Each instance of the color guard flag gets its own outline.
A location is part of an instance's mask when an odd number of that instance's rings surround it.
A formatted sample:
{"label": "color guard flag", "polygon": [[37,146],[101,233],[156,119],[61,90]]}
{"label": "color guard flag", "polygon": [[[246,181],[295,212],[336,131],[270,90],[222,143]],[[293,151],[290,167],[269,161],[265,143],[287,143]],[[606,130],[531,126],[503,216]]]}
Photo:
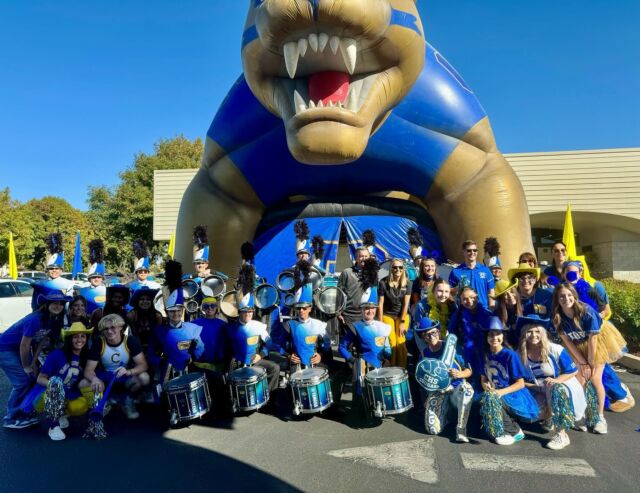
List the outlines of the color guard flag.
{"label": "color guard flag", "polygon": [[79,273],[83,271],[82,264],[82,260],[81,243],[80,232],[77,232],[74,253],[72,273],[72,279],[76,280]]}
{"label": "color guard flag", "polygon": [[170,234],[170,238],[168,250],[168,254],[171,259],[175,258],[174,257],[175,243],[175,233]]}
{"label": "color guard flag", "polygon": [[10,231],[9,244],[9,273],[11,278],[15,280],[18,276],[18,272],[17,265],[15,250],[12,233]]}

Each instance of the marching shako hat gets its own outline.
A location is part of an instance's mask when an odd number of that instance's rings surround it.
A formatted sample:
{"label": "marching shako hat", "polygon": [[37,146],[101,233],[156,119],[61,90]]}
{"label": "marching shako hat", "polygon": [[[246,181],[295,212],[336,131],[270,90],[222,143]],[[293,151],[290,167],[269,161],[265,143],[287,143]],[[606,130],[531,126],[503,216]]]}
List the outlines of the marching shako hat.
{"label": "marching shako hat", "polygon": [[305,220],[301,219],[294,224],[294,233],[296,237],[296,255],[302,253],[306,253],[310,254],[311,244],[309,240],[309,229],[308,225]]}
{"label": "marching shako hat", "polygon": [[96,277],[100,277],[104,278],[106,269],[104,261],[104,242],[100,239],[95,239],[89,242],[89,263],[88,278]]}
{"label": "marching shako hat", "polygon": [[47,260],[46,269],[53,269],[58,268],[63,269],[64,265],[64,249],[62,239],[62,235],[59,233],[51,233],[45,240],[50,254]]}
{"label": "marching shako hat", "polygon": [[133,243],[133,250],[135,258],[135,265],[134,272],[138,272],[140,270],[149,270],[150,265],[149,254],[148,249],[145,242],[141,239],[136,239]]}
{"label": "marching shako hat", "polygon": [[313,288],[311,283],[306,283],[301,287],[297,289],[294,295],[294,307],[298,308],[305,307],[313,305]]}
{"label": "marching shako hat", "polygon": [[366,289],[361,296],[360,305],[361,308],[368,307],[377,307],[379,302],[378,294],[378,290],[377,286],[371,286]]}
{"label": "marching shako hat", "polygon": [[207,231],[206,227],[202,225],[199,225],[194,228],[193,235],[194,248],[193,249],[193,263],[208,263],[209,259],[210,247],[208,243]]}

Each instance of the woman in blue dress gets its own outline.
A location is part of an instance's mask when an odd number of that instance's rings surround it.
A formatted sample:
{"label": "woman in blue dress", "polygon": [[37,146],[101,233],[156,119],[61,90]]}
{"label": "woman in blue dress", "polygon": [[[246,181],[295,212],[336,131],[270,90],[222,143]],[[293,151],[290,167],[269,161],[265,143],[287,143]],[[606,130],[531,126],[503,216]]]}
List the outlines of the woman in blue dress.
{"label": "woman in blue dress", "polygon": [[525,436],[517,421],[533,422],[539,418],[539,409],[535,400],[526,388],[524,382],[525,370],[517,353],[505,346],[504,335],[505,329],[498,317],[490,317],[487,325],[483,327],[485,339],[483,347],[484,359],[484,372],[480,379],[484,392],[480,399],[481,413],[485,430],[498,445],[510,445],[523,439]]}

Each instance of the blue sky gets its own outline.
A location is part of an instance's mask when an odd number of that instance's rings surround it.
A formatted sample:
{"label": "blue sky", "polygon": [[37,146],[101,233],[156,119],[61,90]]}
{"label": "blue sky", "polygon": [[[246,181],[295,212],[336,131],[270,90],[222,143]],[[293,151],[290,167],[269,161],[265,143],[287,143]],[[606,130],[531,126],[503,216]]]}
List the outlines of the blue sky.
{"label": "blue sky", "polygon": [[[248,0],[110,0],[45,1],[0,0],[0,187],[10,186],[13,196],[21,201],[50,194],[65,196],[75,207],[85,208],[87,186],[118,183],[117,174],[131,164],[137,152],[151,152],[155,141],[181,134],[190,138],[203,137],[217,108],[241,70],[239,44]],[[418,0],[429,41],[441,51],[472,87],[489,114],[502,152],[523,152],[640,146],[640,29],[640,1],[577,0],[522,2],[506,0]]]}

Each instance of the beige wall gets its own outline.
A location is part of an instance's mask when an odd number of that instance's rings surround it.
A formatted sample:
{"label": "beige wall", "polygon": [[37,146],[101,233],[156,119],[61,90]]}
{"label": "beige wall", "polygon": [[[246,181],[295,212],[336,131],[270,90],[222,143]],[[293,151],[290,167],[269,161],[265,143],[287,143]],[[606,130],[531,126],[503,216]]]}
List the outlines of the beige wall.
{"label": "beige wall", "polygon": [[175,231],[180,204],[183,195],[186,189],[193,177],[196,173],[198,169],[178,169],[176,170],[156,170],[154,173],[154,212],[153,239],[156,241],[168,241],[170,237]]}

